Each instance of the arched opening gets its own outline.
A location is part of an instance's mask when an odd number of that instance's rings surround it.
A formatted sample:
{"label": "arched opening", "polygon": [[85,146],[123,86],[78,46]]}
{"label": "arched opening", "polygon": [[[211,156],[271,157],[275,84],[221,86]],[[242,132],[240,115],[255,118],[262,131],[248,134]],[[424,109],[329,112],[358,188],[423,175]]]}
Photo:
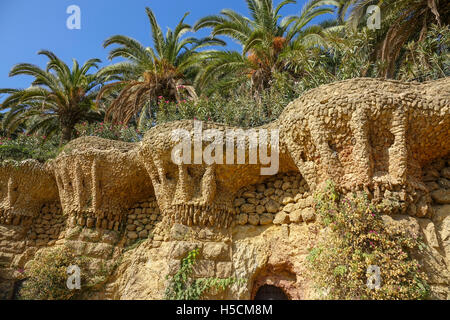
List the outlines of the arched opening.
{"label": "arched opening", "polygon": [[289,299],[282,289],[276,286],[270,285],[262,285],[258,290],[255,296],[254,300],[289,300]]}

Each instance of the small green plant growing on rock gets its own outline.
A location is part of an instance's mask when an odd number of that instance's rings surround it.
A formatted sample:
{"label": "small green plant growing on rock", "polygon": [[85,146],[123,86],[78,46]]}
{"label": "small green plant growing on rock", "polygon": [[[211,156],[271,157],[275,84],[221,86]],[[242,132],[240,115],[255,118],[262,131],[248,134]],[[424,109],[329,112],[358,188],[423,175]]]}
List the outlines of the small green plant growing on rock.
{"label": "small green plant growing on rock", "polygon": [[227,278],[223,279],[215,278],[201,278],[193,279],[192,276],[197,258],[201,251],[197,248],[188,253],[186,257],[181,262],[181,267],[170,280],[168,276],[169,284],[165,293],[165,298],[168,300],[199,300],[208,290],[213,289],[225,291],[224,290],[235,283],[242,283],[243,279]]}
{"label": "small green plant growing on rock", "polygon": [[[324,191],[316,194],[316,210],[320,218],[319,222],[325,227],[326,233],[319,239],[316,247],[310,251],[308,262],[314,283],[319,292],[327,299],[399,299],[403,300],[412,299],[424,299],[428,297],[429,291],[426,274],[420,270],[420,265],[413,255],[416,251],[421,249],[421,241],[418,236],[414,236],[407,230],[386,225],[383,220],[379,209],[370,203],[366,195],[354,195],[350,197],[345,197],[338,193],[330,182]],[[371,285],[373,280],[378,280],[378,285]],[[369,272],[375,270],[376,274]]]}
{"label": "small green plant growing on rock", "polygon": [[[19,292],[19,298],[25,300],[68,300],[81,298],[83,294],[95,289],[100,283],[104,281],[109,273],[103,265],[100,271],[93,271],[90,267],[91,262],[89,258],[77,256],[67,246],[61,246],[38,252],[35,258],[26,267],[24,276],[25,280]],[[81,289],[77,290],[70,290],[67,286],[68,268],[73,265],[79,266],[81,273]]]}

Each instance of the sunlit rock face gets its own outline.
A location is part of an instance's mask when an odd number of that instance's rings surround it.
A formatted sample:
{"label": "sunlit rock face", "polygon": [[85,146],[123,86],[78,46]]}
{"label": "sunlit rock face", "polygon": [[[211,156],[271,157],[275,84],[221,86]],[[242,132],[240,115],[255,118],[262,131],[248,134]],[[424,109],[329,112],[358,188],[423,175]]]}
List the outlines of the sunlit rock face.
{"label": "sunlit rock face", "polygon": [[[385,203],[385,224],[398,225],[423,235],[428,247],[420,258],[429,277],[434,298],[449,299],[450,293],[450,78],[421,84],[371,79],[354,79],[323,86],[308,92],[288,106],[278,120],[255,130],[259,139],[267,130],[266,152],[254,154],[254,144],[249,131],[212,123],[200,123],[196,121],[181,121],[160,125],[148,131],[141,143],[127,143],[91,137],[83,137],[70,142],[56,159],[41,165],[35,161],[9,162],[0,165],[0,298],[12,298],[15,282],[22,277],[18,271],[35,258],[36,253],[54,246],[68,245],[79,254],[94,259],[93,267],[121,262],[96,298],[119,299],[163,299],[168,276],[175,274],[183,257],[192,249],[199,248],[200,255],[196,277],[243,278],[247,280],[245,286],[234,286],[220,295],[205,297],[225,299],[252,299],[261,286],[272,285],[281,288],[289,299],[315,299],[305,266],[308,253],[319,237],[327,235],[316,221],[314,194],[326,180],[333,180],[341,192],[365,191],[374,203]],[[231,144],[226,133],[237,130],[242,139]],[[187,140],[185,150],[173,136],[176,131]],[[189,154],[189,161],[178,161],[183,154]],[[276,168],[275,172],[267,175],[267,168]]]}
{"label": "sunlit rock face", "polygon": [[43,204],[57,200],[58,194],[54,177],[48,167],[33,160],[27,160],[17,163],[12,161],[3,163],[0,167],[0,210],[2,218],[13,221],[16,216],[19,221],[21,216],[26,217],[32,217],[38,214]]}
{"label": "sunlit rock face", "polygon": [[115,141],[110,141],[94,137],[83,137],[68,144],[65,149],[56,159],[51,162],[51,167],[57,184],[63,212],[69,215],[81,214],[95,218],[120,221],[128,208],[136,202],[153,194],[153,189],[144,169],[135,159],[136,153],[135,148],[139,145]]}
{"label": "sunlit rock face", "polygon": [[282,140],[286,145],[289,153],[302,174],[313,189],[327,180],[332,180],[345,190],[352,191],[364,189],[378,199],[394,196],[402,205],[400,212],[420,216],[431,216],[431,198],[424,184],[422,168],[433,160],[447,155],[450,151],[450,78],[445,78],[440,80],[426,83],[406,83],[373,79],[354,79],[324,86],[310,91],[290,104],[283,113],[279,120],[282,130]]}
{"label": "sunlit rock face", "polygon": [[[235,213],[232,204],[236,191],[247,184],[256,182],[264,178],[261,174],[262,165],[250,163],[249,137],[247,135],[241,142],[234,138],[232,147],[228,145],[230,141],[228,133],[238,129],[209,123],[202,123],[195,121],[181,121],[156,127],[148,132],[143,140],[140,152],[140,160],[146,168],[154,187],[157,199],[162,211],[169,216],[170,221],[190,225],[229,227]],[[185,143],[184,152],[190,154],[182,160],[183,152],[179,155],[180,160],[173,160],[181,143]],[[289,161],[276,170],[286,170],[294,165]],[[207,135],[214,131],[217,139],[211,138],[207,141],[201,140]],[[174,133],[181,131],[183,139],[174,139]],[[238,155],[241,151],[243,161],[238,162]],[[197,132],[196,126],[201,126],[202,131]],[[214,142],[218,142],[216,150]]]}

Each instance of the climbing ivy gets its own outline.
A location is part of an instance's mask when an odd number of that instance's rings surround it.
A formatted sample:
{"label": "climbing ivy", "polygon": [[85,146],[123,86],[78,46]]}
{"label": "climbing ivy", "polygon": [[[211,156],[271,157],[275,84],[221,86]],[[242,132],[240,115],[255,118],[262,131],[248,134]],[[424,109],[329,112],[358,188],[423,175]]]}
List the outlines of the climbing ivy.
{"label": "climbing ivy", "polygon": [[180,268],[171,279],[168,275],[169,284],[165,293],[165,298],[168,300],[197,300],[201,299],[205,292],[211,289],[221,290],[224,291],[228,287],[236,283],[241,284],[246,280],[238,279],[232,277],[228,278],[200,278],[194,279],[192,278],[193,268],[197,260],[200,250],[197,248],[188,253],[186,257],[182,259]]}

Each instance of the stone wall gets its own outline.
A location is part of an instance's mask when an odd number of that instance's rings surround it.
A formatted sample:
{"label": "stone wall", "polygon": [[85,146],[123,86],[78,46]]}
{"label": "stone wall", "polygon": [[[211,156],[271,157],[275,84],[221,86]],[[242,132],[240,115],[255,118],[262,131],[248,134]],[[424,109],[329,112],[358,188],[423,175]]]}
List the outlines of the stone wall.
{"label": "stone wall", "polygon": [[244,225],[249,224],[254,226],[275,224],[279,225],[292,223],[311,222],[315,220],[315,214],[313,208],[313,199],[306,181],[297,173],[292,173],[281,176],[268,179],[263,183],[246,187],[242,189],[238,192],[237,197],[234,201],[235,208],[238,215],[235,220],[235,224],[240,225]]}
{"label": "stone wall", "polygon": [[27,236],[29,240],[28,245],[33,246],[41,247],[42,246],[51,246],[55,245],[58,239],[62,239],[65,237],[62,234],[65,229],[66,225],[66,217],[63,216],[61,208],[58,202],[50,204],[44,205],[39,215],[33,219],[31,227]]}
{"label": "stone wall", "polygon": [[152,232],[158,222],[162,220],[159,208],[156,199],[152,198],[147,201],[138,203],[131,208],[127,216],[126,227],[127,233],[126,235],[130,243],[138,239],[143,239],[152,238],[153,234]]}
{"label": "stone wall", "polygon": [[[374,203],[386,203],[385,220],[387,224],[398,224],[425,235],[427,250],[421,257],[431,278],[433,298],[450,299],[450,270],[450,78],[420,84],[372,79],[354,79],[324,86],[313,90],[291,103],[277,121],[258,129],[279,129],[279,174],[270,177],[261,176],[261,164],[174,164],[170,154],[177,142],[170,140],[173,129],[182,129],[194,138],[194,121],[178,121],[149,129],[141,143],[126,143],[85,136],[69,143],[57,158],[44,164],[29,160],[18,163],[12,161],[0,164],[0,298],[8,299],[13,297],[15,283],[23,277],[23,270],[39,250],[65,245],[71,247],[77,254],[93,258],[92,269],[121,262],[105,284],[104,290],[89,299],[162,299],[167,285],[166,276],[176,273],[181,257],[197,246],[201,252],[194,276],[245,279],[246,285],[234,285],[225,292],[210,294],[207,298],[234,299],[252,299],[260,285],[269,284],[279,286],[292,299],[315,298],[305,266],[307,254],[323,232],[316,220],[313,194],[329,179],[343,192],[365,191]],[[203,123],[203,130],[216,129],[222,132],[234,128],[212,123]],[[249,159],[249,137],[244,139],[245,157]],[[270,151],[277,149],[269,144]]]}

